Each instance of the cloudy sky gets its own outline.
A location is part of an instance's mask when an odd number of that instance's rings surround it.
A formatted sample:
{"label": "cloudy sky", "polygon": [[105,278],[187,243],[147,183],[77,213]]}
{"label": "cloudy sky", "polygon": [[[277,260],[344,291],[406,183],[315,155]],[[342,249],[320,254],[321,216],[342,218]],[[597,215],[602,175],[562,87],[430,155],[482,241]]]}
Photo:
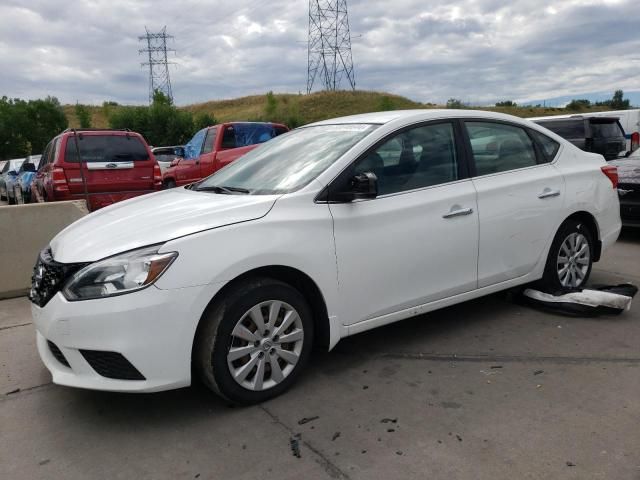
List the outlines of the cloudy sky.
{"label": "cloudy sky", "polygon": [[[65,103],[102,103],[105,99],[126,103],[146,103],[148,92],[147,73],[140,65],[138,35],[166,27],[174,36],[171,75],[176,103],[181,104],[267,92],[304,92],[306,88],[308,0],[153,0],[0,0],[0,96],[31,98],[53,95]],[[499,99],[532,100],[596,92],[640,91],[640,7],[637,0],[400,0],[390,1],[348,0],[357,88],[397,93],[419,101],[442,102],[451,97],[485,104]]]}

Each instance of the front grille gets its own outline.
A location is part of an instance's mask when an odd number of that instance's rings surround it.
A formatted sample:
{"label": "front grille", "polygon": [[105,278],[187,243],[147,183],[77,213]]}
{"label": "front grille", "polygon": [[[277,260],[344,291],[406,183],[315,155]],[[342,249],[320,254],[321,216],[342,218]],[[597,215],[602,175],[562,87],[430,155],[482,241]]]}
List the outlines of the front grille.
{"label": "front grille", "polygon": [[40,252],[38,259],[34,268],[31,280],[32,282],[29,298],[32,302],[41,307],[45,306],[52,297],[62,288],[69,277],[87,264],[64,264],[54,261],[49,247]]}
{"label": "front grille", "polygon": [[67,360],[56,344],[50,341],[47,341],[48,346],[50,351],[57,361],[63,365],[70,368],[70,366]]}
{"label": "front grille", "polygon": [[122,354],[115,352],[88,350],[79,350],[85,359],[97,373],[104,377],[121,380],[145,380],[145,378]]}

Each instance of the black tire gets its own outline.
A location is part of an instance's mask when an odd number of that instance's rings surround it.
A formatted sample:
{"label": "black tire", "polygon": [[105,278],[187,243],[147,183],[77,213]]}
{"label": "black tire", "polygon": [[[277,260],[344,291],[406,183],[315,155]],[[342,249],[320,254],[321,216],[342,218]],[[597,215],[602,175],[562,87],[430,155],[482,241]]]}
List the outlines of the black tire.
{"label": "black tire", "polygon": [[[193,364],[197,374],[205,385],[216,393],[234,404],[245,405],[260,403],[279,395],[291,387],[307,363],[313,346],[313,323],[311,311],[307,301],[301,293],[290,285],[280,281],[268,278],[254,278],[230,287],[223,296],[208,308],[199,325],[194,344]],[[227,361],[227,356],[234,340],[232,333],[236,326],[249,310],[263,302],[279,301],[287,304],[295,309],[301,322],[303,332],[302,347],[296,364],[284,379],[270,388],[258,391],[245,388],[234,379]]]}
{"label": "black tire", "polygon": [[15,204],[15,200],[9,195],[9,191],[7,189],[7,196],[6,194],[7,200],[8,205],[12,205]]}
{"label": "black tire", "polygon": [[[592,268],[593,263],[594,247],[594,240],[591,232],[587,226],[581,221],[571,219],[564,222],[560,227],[552,243],[548,256],[542,280],[538,283],[538,287],[544,291],[553,294],[579,290],[587,284]],[[579,279],[579,285],[563,285],[560,276],[558,268],[558,259],[562,246],[568,238],[575,234],[581,235],[585,238],[588,245],[589,255],[588,264],[583,277]]]}
{"label": "black tire", "polygon": [[165,189],[171,189],[176,187],[176,183],[174,180],[170,179],[169,179],[164,182]]}

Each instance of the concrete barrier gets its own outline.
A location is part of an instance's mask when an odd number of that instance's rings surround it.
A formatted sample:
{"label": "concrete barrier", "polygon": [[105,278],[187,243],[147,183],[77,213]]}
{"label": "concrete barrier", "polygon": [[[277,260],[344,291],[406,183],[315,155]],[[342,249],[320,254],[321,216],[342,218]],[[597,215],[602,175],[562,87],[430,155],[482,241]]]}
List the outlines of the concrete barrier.
{"label": "concrete barrier", "polygon": [[64,202],[41,203],[13,206],[0,206],[0,299],[25,295],[30,287],[32,271],[39,251],[46,246],[53,237],[67,226],[88,213],[84,201],[68,201]]}

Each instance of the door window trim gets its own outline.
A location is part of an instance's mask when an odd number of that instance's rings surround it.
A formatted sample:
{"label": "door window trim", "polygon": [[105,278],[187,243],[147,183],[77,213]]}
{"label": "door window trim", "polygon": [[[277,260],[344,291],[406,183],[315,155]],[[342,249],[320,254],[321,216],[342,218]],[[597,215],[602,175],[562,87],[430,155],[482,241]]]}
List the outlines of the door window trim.
{"label": "door window trim", "polygon": [[407,125],[401,127],[389,133],[368,148],[340,171],[316,197],[313,203],[334,203],[328,199],[331,189],[337,184],[344,182],[344,177],[348,175],[350,170],[356,163],[365,158],[383,145],[397,136],[409,130],[446,123],[451,124],[454,137],[454,142],[458,172],[458,177],[456,180],[444,183],[395,192],[377,196],[375,198],[358,200],[357,202],[366,201],[373,201],[377,199],[382,199],[394,196],[408,194],[427,189],[435,188],[455,184],[472,178],[470,168],[469,158],[464,144],[462,135],[463,126],[459,118],[439,118],[441,119],[423,120]]}

